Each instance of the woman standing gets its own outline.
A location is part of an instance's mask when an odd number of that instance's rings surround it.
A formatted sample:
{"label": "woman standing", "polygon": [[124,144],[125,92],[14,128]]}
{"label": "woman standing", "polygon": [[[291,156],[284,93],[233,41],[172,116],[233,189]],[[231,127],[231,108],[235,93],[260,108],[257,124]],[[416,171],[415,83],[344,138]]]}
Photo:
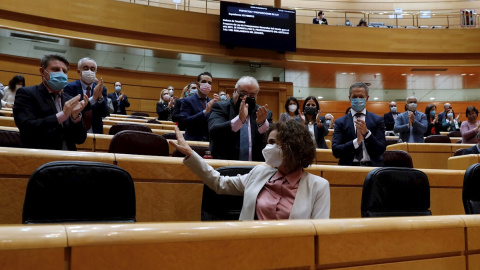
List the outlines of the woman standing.
{"label": "woman standing", "polygon": [[442,123],[438,122],[438,117],[436,113],[436,107],[434,104],[430,104],[426,107],[425,112],[427,119],[428,125],[427,130],[424,134],[424,137],[431,135],[439,135],[442,128]]}
{"label": "woman standing", "polygon": [[262,152],[266,162],[270,166],[262,165],[257,165],[248,174],[231,177],[222,176],[209,165],[197,154],[192,150],[176,127],[176,131],[178,143],[172,140],[168,142],[185,155],[184,164],[192,171],[203,180],[206,185],[219,194],[240,195],[244,196],[242,209],[240,215],[240,220],[300,219],[312,219],[329,218],[330,206],[330,194],[328,181],[318,176],[310,174],[303,169],[312,164],[316,154],[314,145],[309,133],[303,125],[293,120],[286,122],[280,122],[271,125],[266,133],[267,137],[267,145]]}
{"label": "woman standing", "polygon": [[452,131],[456,131],[460,130],[460,127],[461,123],[459,120],[460,113],[456,118],[453,109],[448,109],[446,113],[446,115],[445,119],[442,120],[442,124],[443,130],[448,132]]}
{"label": "woman standing", "polygon": [[1,101],[2,107],[13,108],[13,106],[15,99],[16,91],[20,88],[25,86],[25,80],[23,76],[21,75],[16,75],[9,81],[9,85],[4,89],[5,93],[4,96]]}
{"label": "woman standing", "polygon": [[279,121],[283,121],[284,122],[288,121],[292,119],[298,121],[298,122],[302,122],[302,121],[299,116],[299,105],[298,100],[294,97],[289,97],[286,102],[285,104],[285,108],[286,112],[282,113],[280,116]]}
{"label": "woman standing", "polygon": [[172,116],[171,112],[174,106],[174,98],[170,96],[169,91],[168,89],[163,89],[161,92],[160,99],[158,103],[157,104],[156,110],[158,115],[158,120],[165,120],[170,121],[172,120]]}
{"label": "woman standing", "polygon": [[303,113],[301,112],[299,113],[302,121],[307,127],[315,143],[317,148],[329,149],[328,148],[325,141],[325,137],[329,132],[328,128],[325,124],[325,118],[320,116],[321,111],[319,108],[319,104],[317,100],[314,96],[310,96],[305,99],[303,106]]}
{"label": "woman standing", "polygon": [[466,116],[468,117],[468,121],[466,121],[462,122],[460,129],[462,136],[462,143],[465,144],[476,144],[477,142],[476,136],[478,131],[480,127],[480,121],[477,120],[478,116],[478,110],[473,106],[469,106],[466,110]]}

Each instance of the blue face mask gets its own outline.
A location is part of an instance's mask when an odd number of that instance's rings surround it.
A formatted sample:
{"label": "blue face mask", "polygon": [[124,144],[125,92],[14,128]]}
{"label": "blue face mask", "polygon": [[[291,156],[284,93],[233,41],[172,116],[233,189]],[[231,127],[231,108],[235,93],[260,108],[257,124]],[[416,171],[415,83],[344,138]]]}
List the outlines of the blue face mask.
{"label": "blue face mask", "polygon": [[449,118],[453,118],[453,113],[447,113],[447,117]]}
{"label": "blue face mask", "polygon": [[351,101],[351,106],[354,111],[359,112],[363,111],[366,105],[366,99],[364,98],[352,98]]}
{"label": "blue face mask", "polygon": [[392,113],[396,113],[397,111],[397,107],[391,107],[390,109]]}
{"label": "blue face mask", "polygon": [[330,126],[331,121],[330,120],[326,120],[325,123],[326,126]]}
{"label": "blue face mask", "polygon": [[430,111],[430,116],[433,117],[435,116],[436,112],[437,111]]}
{"label": "blue face mask", "polygon": [[225,101],[227,99],[226,96],[227,95],[220,95],[220,99],[221,101]]}
{"label": "blue face mask", "polygon": [[61,91],[68,83],[68,78],[66,74],[61,71],[57,72],[53,72],[49,73],[45,70],[50,76],[49,80],[47,82],[48,86],[53,90],[57,92]]}
{"label": "blue face mask", "polygon": [[189,96],[192,96],[197,94],[198,90],[196,89],[190,89]]}
{"label": "blue face mask", "polygon": [[115,89],[116,92],[120,92],[121,90],[121,86],[116,86]]}

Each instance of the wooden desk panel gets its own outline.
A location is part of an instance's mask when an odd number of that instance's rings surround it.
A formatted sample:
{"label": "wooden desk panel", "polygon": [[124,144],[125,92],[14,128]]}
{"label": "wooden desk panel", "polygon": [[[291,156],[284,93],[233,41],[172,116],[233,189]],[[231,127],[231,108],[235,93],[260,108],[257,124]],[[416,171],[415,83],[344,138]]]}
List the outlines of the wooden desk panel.
{"label": "wooden desk panel", "polygon": [[449,158],[448,161],[448,169],[453,170],[465,170],[472,165],[480,162],[480,155],[474,154],[469,154],[471,155],[454,156]]}

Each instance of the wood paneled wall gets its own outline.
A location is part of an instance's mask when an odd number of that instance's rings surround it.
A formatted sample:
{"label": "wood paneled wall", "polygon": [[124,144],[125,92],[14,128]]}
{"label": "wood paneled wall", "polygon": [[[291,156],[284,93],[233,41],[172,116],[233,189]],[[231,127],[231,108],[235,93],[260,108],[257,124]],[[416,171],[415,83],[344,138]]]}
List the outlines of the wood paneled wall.
{"label": "wood paneled wall", "polygon": [[[117,81],[121,81],[123,85],[123,90],[128,97],[131,105],[127,110],[128,115],[132,112],[145,112],[150,114],[150,116],[157,116],[156,111],[156,104],[159,100],[161,90],[171,85],[175,87],[175,96],[179,97],[183,89],[189,82],[196,81],[196,77],[191,76],[132,71],[117,69],[99,67],[97,75],[98,79],[103,78],[109,93],[112,93],[114,88],[113,84]],[[25,77],[27,86],[41,83],[41,77],[39,72],[40,60],[4,55],[0,55],[0,82],[7,86],[9,80],[17,74],[21,74]],[[258,96],[257,102],[261,105],[268,104],[268,107],[273,113],[275,121],[283,111],[283,106],[288,95],[293,95],[293,84],[284,82],[259,82],[261,90]],[[221,91],[227,91],[231,96],[237,80],[216,78],[213,73],[214,77],[212,87],[214,93]],[[79,78],[76,70],[76,63],[71,63],[69,74],[70,82]]]}
{"label": "wood paneled wall", "polygon": [[265,50],[237,48],[230,50],[219,44],[219,15],[205,14],[153,7],[109,0],[89,0],[65,3],[61,0],[55,0],[48,3],[34,0],[24,0],[20,6],[16,0],[3,0],[0,9],[1,14],[0,23],[2,27],[71,38],[76,42],[89,41],[174,52],[190,53],[231,58],[243,61],[249,60],[274,62],[297,61],[317,61],[321,62],[411,65],[433,66],[438,65],[480,65],[480,47],[476,45],[480,43],[480,29],[436,29],[432,31],[421,29],[384,29],[344,27],[321,27],[309,24],[297,24],[297,52],[282,54]]}

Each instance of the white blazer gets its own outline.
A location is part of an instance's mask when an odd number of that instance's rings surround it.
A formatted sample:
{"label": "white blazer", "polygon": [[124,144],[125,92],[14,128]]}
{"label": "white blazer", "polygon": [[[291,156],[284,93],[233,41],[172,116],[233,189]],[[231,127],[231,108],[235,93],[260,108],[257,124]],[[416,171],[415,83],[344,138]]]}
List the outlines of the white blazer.
{"label": "white blazer", "polygon": [[[222,176],[202,159],[198,154],[194,153],[188,159],[184,160],[184,164],[193,172],[203,180],[205,184],[218,194],[242,195],[244,196],[242,209],[240,215],[240,220],[254,220],[256,209],[256,201],[259,193],[266,183],[277,171],[277,169],[264,165],[257,165],[248,174],[232,177]],[[330,211],[330,197],[329,182],[323,178],[304,171],[300,180],[294,203],[288,219],[328,219]]]}

